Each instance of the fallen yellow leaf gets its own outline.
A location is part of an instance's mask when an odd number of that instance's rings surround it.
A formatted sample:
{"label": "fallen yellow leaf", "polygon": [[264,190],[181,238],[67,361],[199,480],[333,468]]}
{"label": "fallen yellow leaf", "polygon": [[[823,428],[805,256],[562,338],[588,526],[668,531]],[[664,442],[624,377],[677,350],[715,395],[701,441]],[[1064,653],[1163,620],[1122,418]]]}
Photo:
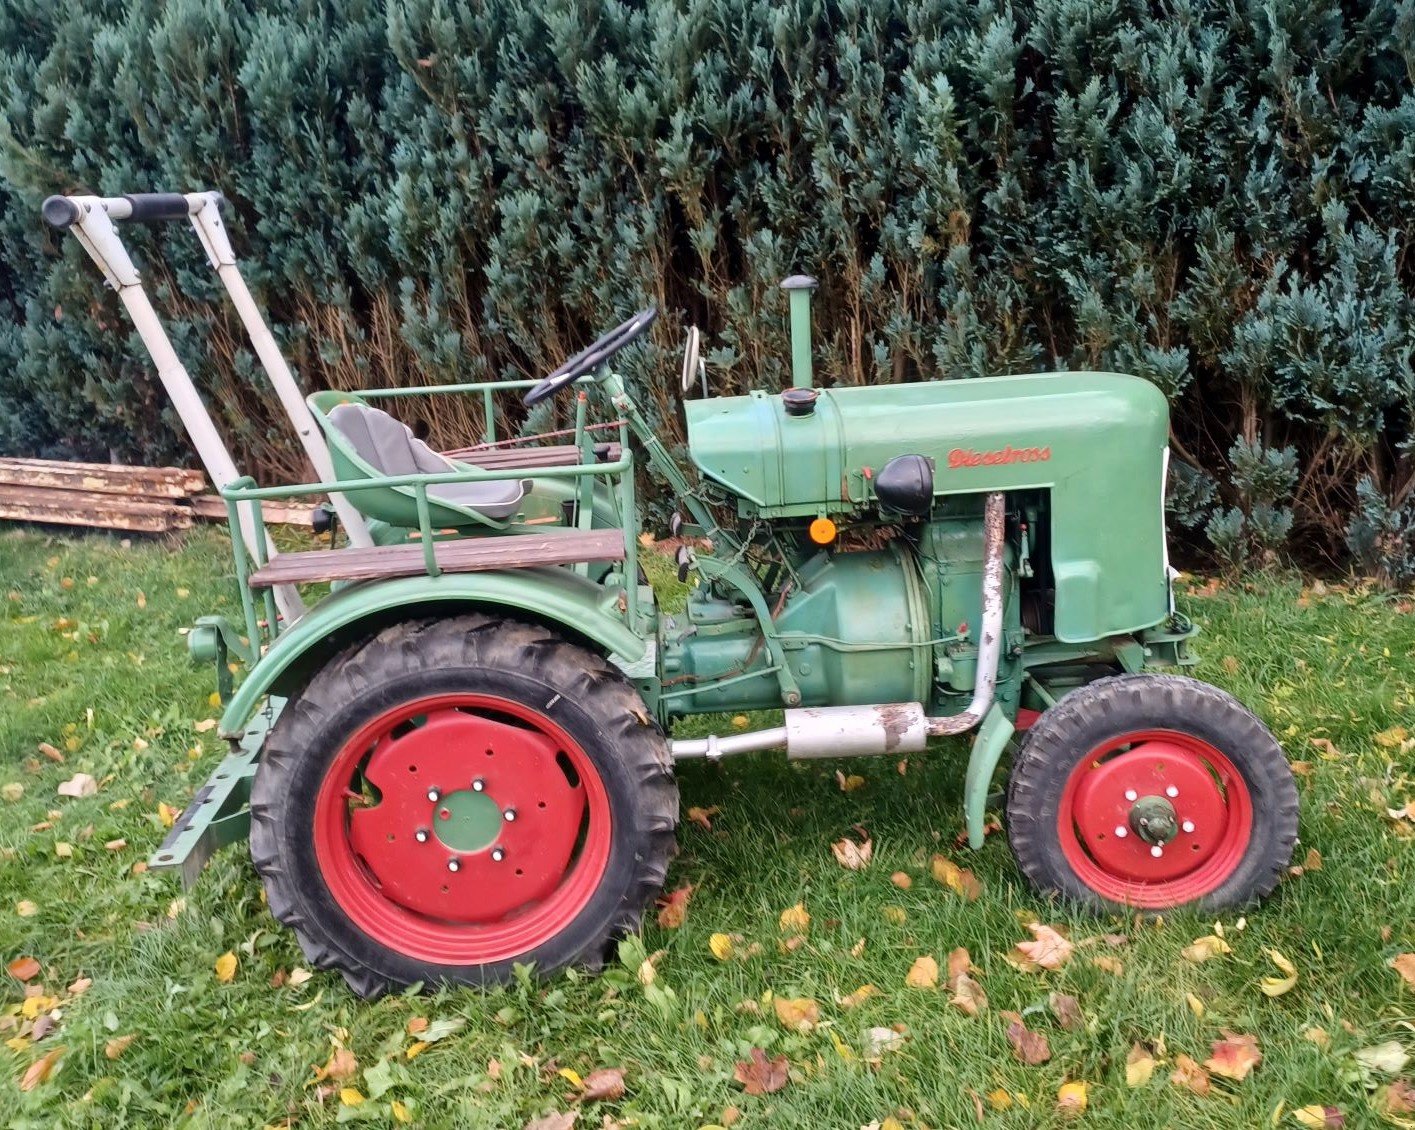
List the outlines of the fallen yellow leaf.
{"label": "fallen yellow leaf", "polygon": [[339,1090],[339,1096],[341,1104],[351,1107],[361,1105],[366,1101],[365,1098],[358,1089],[351,1087],[346,1087]]}
{"label": "fallen yellow leaf", "polygon": [[905,979],[906,986],[921,989],[936,989],[939,976],[939,969],[936,959],[930,955],[924,955],[915,959]]}
{"label": "fallen yellow leaf", "polygon": [[729,935],[721,933],[715,933],[710,936],[709,943],[710,952],[719,961],[726,961],[732,957],[734,950],[733,940]]}
{"label": "fallen yellow leaf", "polygon": [[790,1031],[801,1033],[808,1033],[814,1030],[820,1019],[819,1005],[811,998],[785,998],[777,997],[774,1001],[775,1012],[781,1024]]}
{"label": "fallen yellow leaf", "polygon": [[1150,1051],[1143,1045],[1135,1042],[1130,1050],[1126,1062],[1126,1082],[1128,1087],[1137,1088],[1145,1085],[1150,1081],[1156,1066],[1156,1061]]}
{"label": "fallen yellow leaf", "polygon": [[877,987],[872,984],[865,984],[846,996],[838,998],[838,1003],[841,1008],[846,1010],[856,1007],[878,993]]}
{"label": "fallen yellow leaf", "polygon": [[1218,956],[1231,954],[1232,950],[1229,944],[1221,937],[1211,934],[1199,938],[1181,950],[1181,956],[1186,960],[1195,964],[1204,962]]}
{"label": "fallen yellow leaf", "polygon": [[214,967],[217,981],[224,984],[229,983],[234,979],[238,968],[238,960],[233,952],[228,951],[215,960]]}
{"label": "fallen yellow leaf", "polygon": [[1298,982],[1298,973],[1293,963],[1279,951],[1269,947],[1266,952],[1270,959],[1286,976],[1282,978],[1266,977],[1261,980],[1259,986],[1261,992],[1270,997],[1278,997],[1290,991]]}
{"label": "fallen yellow leaf", "polygon": [[808,930],[811,919],[803,904],[799,902],[793,906],[782,912],[779,918],[779,928],[784,933],[804,934]]}
{"label": "fallen yellow leaf", "polygon": [[1087,1100],[1088,1084],[1084,1082],[1069,1082],[1062,1085],[1058,1091],[1057,1109],[1064,1115],[1071,1117],[1077,1116],[1085,1111],[1087,1107]]}

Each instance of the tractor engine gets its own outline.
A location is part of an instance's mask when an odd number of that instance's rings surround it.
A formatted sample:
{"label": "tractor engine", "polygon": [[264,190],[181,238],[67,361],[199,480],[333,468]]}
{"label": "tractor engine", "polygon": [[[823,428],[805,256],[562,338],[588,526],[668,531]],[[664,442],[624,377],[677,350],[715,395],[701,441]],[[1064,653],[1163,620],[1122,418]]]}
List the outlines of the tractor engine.
{"label": "tractor engine", "polygon": [[[1006,496],[1002,639],[996,701],[1012,717],[1021,703],[1024,651],[1033,644],[1063,643],[1069,655],[1106,652],[1114,640],[1164,622],[1171,609],[1162,509],[1168,409],[1160,390],[1142,379],[1107,373],[1074,373],[834,389],[796,388],[688,402],[689,447],[705,499],[733,512],[742,548],[736,568],[752,572],[780,648],[775,662],[761,630],[767,616],[730,577],[705,575],[683,614],[661,624],[662,715],[830,704],[920,703],[933,715],[962,711],[976,684],[983,604],[984,498],[994,493]],[[782,666],[796,685],[783,698]]]}

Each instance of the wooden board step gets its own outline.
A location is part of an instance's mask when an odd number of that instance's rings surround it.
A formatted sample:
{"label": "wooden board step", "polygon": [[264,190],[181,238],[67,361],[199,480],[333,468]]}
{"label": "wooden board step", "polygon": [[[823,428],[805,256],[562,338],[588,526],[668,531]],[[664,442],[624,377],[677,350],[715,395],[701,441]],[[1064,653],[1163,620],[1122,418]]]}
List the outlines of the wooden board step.
{"label": "wooden board step", "polygon": [[[449,574],[597,561],[620,561],[626,556],[623,529],[530,534],[508,534],[437,542],[435,551],[438,567]],[[251,588],[265,588],[280,584],[340,580],[362,580],[423,575],[426,568],[422,544],[398,545],[283,553],[250,575]]]}

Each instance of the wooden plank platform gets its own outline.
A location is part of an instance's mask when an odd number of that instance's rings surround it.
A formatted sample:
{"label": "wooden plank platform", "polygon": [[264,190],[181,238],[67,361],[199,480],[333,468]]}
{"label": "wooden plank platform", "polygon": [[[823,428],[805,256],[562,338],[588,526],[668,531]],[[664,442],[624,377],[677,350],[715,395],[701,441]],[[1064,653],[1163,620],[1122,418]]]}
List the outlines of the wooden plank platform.
{"label": "wooden plank platform", "polygon": [[111,493],[55,488],[0,485],[0,519],[156,533],[188,528],[192,525],[191,511],[177,502],[147,501]]}
{"label": "wooden plank platform", "polygon": [[[598,561],[619,561],[625,557],[624,530],[617,529],[533,534],[509,534],[436,542],[436,561],[445,573],[460,573]],[[424,551],[420,543],[389,546],[283,553],[249,576],[251,588],[264,588],[280,584],[340,580],[360,580],[414,576],[425,574]]]}
{"label": "wooden plank platform", "polygon": [[[260,509],[263,517],[268,524],[285,524],[312,527],[315,505],[295,502],[284,504],[265,502]],[[190,508],[193,515],[199,518],[215,521],[227,521],[228,513],[225,500],[218,495],[202,494],[190,498]]]}
{"label": "wooden plank platform", "polygon": [[204,472],[183,468],[155,468],[109,464],[75,463],[23,458],[0,457],[0,486],[18,486],[134,496],[139,500],[157,498],[182,499],[207,489]]}

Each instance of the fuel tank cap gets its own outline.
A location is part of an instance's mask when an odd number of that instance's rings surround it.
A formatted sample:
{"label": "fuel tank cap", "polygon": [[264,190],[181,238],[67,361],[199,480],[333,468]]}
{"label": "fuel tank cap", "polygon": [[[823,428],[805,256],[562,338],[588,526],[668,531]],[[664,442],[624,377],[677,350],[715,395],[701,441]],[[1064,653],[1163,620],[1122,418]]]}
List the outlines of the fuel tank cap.
{"label": "fuel tank cap", "polygon": [[818,389],[810,388],[791,387],[784,390],[781,394],[785,411],[788,416],[798,417],[809,416],[814,412],[819,395]]}

